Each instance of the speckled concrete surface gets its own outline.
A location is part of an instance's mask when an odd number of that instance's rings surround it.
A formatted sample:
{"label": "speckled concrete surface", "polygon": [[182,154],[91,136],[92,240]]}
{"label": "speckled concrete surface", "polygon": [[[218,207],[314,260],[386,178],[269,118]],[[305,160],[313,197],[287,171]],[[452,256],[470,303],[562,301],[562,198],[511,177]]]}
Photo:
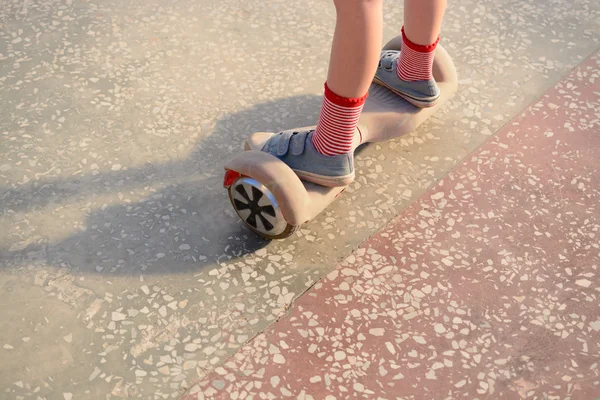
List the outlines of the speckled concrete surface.
{"label": "speckled concrete surface", "polygon": [[[3,2],[0,14],[0,286],[2,293],[0,386],[9,398],[94,398],[105,397],[172,398],[188,388],[191,382],[212,370],[284,312],[298,295],[329,271],[332,265],[380,228],[542,92],[599,47],[599,7],[596,1],[461,1],[451,2],[444,28],[444,44],[455,59],[461,78],[460,92],[444,110],[415,133],[393,142],[368,148],[360,154],[358,180],[339,201],[290,240],[269,244],[256,239],[237,221],[221,187],[222,161],[238,150],[248,132],[313,124],[318,114],[334,18],[330,2],[271,1],[147,1],[17,0]],[[398,3],[386,3],[386,39],[396,35],[403,12]]]}
{"label": "speckled concrete surface", "polygon": [[186,400],[210,398],[235,399],[255,398],[342,399],[354,398],[451,399],[594,399],[600,396],[600,308],[600,245],[598,239],[600,229],[600,51],[511,123],[404,212],[298,300],[293,311],[247,345],[241,351],[190,390]]}

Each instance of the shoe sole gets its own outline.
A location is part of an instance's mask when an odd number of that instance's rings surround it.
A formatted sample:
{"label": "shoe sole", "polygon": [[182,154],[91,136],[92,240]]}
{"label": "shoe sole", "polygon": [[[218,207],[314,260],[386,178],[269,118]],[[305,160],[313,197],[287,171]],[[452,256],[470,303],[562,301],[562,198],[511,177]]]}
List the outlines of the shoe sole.
{"label": "shoe sole", "polygon": [[394,88],[389,85],[385,82],[375,76],[373,82],[387,88],[397,95],[401,97],[413,105],[419,108],[426,108],[435,106],[439,99],[439,95],[431,100],[427,100],[417,99],[401,92]]}
{"label": "shoe sole", "polygon": [[347,186],[353,182],[355,178],[355,172],[344,176],[339,176],[333,177],[320,175],[303,171],[292,169],[300,179],[309,182],[322,186],[331,187],[336,187]]}

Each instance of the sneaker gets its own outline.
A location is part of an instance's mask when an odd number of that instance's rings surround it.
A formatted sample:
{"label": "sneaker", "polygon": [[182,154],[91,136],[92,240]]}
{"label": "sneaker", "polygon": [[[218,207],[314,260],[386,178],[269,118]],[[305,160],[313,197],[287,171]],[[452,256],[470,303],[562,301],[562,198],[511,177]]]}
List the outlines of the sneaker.
{"label": "sneaker", "polygon": [[387,88],[417,107],[422,108],[431,107],[435,105],[440,95],[440,91],[434,79],[417,81],[405,81],[400,78],[397,73],[397,66],[400,56],[400,51],[394,50],[382,51],[380,60],[376,74],[373,82]]}
{"label": "sneaker", "polygon": [[323,155],[316,150],[311,139],[315,129],[304,129],[302,130],[289,130],[274,134],[264,145],[261,150],[276,157],[288,165],[298,176],[302,180],[328,187],[348,186],[355,179],[354,162],[353,152],[332,156]]}

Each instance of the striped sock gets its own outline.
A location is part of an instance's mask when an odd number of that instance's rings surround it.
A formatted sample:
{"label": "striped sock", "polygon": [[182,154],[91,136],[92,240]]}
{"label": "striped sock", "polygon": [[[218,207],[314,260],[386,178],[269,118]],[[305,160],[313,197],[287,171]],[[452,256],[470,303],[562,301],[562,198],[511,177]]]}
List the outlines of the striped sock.
{"label": "striped sock", "polygon": [[426,46],[414,44],[407,37],[402,27],[403,46],[400,55],[400,59],[397,65],[397,73],[399,78],[405,81],[411,81],[428,80],[433,79],[432,70],[435,49],[439,41],[439,37],[434,43]]}
{"label": "striped sock", "polygon": [[351,152],[354,135],[364,104],[368,94],[360,98],[345,98],[334,93],[325,82],[325,93],[318,124],[312,138],[312,142],[318,152],[324,155],[332,156]]}

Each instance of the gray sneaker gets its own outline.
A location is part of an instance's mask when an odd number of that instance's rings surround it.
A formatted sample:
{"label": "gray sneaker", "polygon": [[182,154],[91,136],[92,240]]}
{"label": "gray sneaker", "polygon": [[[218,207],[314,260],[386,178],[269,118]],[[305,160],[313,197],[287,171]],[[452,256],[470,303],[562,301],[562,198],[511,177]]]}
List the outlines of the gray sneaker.
{"label": "gray sneaker", "polygon": [[350,184],[355,178],[353,152],[340,155],[330,156],[320,154],[315,148],[311,140],[314,130],[310,130],[289,130],[273,135],[263,146],[262,151],[269,153],[283,161],[297,174],[300,179],[320,185],[330,187],[345,186]]}
{"label": "gray sneaker", "polygon": [[380,60],[376,74],[373,82],[387,88],[419,108],[431,107],[435,105],[440,95],[440,91],[435,80],[405,81],[399,78],[397,72],[397,65],[399,61],[400,51],[394,50],[382,51]]}

